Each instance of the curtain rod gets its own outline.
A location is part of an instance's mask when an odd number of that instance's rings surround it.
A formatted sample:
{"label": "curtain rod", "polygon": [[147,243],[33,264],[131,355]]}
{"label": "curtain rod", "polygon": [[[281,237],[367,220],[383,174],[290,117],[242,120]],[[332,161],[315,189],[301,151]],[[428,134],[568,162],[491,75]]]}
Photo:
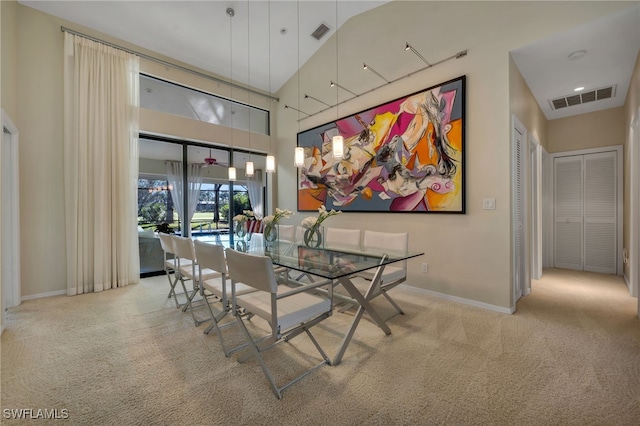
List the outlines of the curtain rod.
{"label": "curtain rod", "polygon": [[61,25],[61,31],[80,36],[99,43],[115,48],[140,57],[151,61],[189,73],[223,84],[230,86],[234,88],[244,90],[253,94],[261,96],[274,101],[278,102],[279,98],[246,87],[212,76],[184,67],[141,53],[88,35],[65,27]]}

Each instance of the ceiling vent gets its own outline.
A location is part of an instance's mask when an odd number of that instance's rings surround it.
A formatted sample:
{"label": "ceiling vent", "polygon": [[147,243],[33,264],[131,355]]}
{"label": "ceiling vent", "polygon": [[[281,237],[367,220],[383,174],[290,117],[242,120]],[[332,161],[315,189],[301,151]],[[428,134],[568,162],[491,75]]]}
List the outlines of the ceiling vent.
{"label": "ceiling vent", "polygon": [[323,23],[322,23],[313,31],[314,32],[310,35],[317,40],[319,40],[330,31],[330,27],[327,25]]}
{"label": "ceiling vent", "polygon": [[573,106],[610,98],[614,97],[616,86],[614,85],[589,91],[579,94],[575,94],[549,100],[550,104],[554,110]]}

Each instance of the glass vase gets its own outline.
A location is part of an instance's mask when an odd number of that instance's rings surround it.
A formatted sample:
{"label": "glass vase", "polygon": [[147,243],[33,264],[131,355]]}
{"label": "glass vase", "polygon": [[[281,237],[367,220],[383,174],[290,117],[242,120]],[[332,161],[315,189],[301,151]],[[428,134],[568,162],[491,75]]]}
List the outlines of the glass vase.
{"label": "glass vase", "polygon": [[305,230],[303,238],[303,241],[306,246],[312,248],[322,248],[324,241],[324,230],[322,226],[310,228]]}
{"label": "glass vase", "polygon": [[242,221],[236,221],[234,225],[234,232],[235,236],[239,239],[243,239],[246,235],[247,234],[246,227],[246,222]]}
{"label": "glass vase", "polygon": [[266,225],[265,226],[263,233],[264,238],[265,242],[270,243],[275,242],[278,238],[278,228],[277,224],[271,223],[270,223]]}

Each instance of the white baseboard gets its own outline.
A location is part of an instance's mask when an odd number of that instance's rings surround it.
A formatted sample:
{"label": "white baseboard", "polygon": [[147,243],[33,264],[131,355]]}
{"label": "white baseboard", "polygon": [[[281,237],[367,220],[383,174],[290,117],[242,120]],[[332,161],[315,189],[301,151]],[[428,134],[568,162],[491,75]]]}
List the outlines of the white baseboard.
{"label": "white baseboard", "polygon": [[623,275],[624,281],[628,289],[630,295],[633,295],[633,290],[629,278],[625,272]]}
{"label": "white baseboard", "polygon": [[68,291],[64,290],[59,290],[57,291],[49,292],[45,293],[41,293],[32,295],[29,295],[21,297],[21,301],[23,301],[42,298],[55,296],[62,295],[66,295]]}
{"label": "white baseboard", "polygon": [[446,294],[425,289],[415,287],[404,284],[400,286],[410,291],[413,291],[420,294],[430,295],[447,300],[481,308],[501,313],[509,314],[513,314],[516,310],[512,308],[507,308],[499,306],[460,297]]}

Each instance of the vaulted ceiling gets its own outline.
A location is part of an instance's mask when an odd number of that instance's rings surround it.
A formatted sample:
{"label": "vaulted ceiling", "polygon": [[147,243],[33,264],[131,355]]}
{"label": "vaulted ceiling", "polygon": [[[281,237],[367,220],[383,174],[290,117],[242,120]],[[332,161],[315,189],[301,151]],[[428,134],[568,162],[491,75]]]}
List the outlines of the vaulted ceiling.
{"label": "vaulted ceiling", "polygon": [[[384,4],[388,0],[292,1],[56,1],[20,0],[20,3],[123,40],[185,63],[267,92],[275,93],[318,48],[349,18]],[[623,12],[600,18],[584,25],[512,51],[513,59],[549,120],[623,105],[640,45],[640,4],[630,2],[629,8]],[[324,24],[329,29],[320,40],[316,40],[311,34]],[[234,9],[233,16],[226,11],[230,7]],[[612,88],[608,97],[606,88]]]}

